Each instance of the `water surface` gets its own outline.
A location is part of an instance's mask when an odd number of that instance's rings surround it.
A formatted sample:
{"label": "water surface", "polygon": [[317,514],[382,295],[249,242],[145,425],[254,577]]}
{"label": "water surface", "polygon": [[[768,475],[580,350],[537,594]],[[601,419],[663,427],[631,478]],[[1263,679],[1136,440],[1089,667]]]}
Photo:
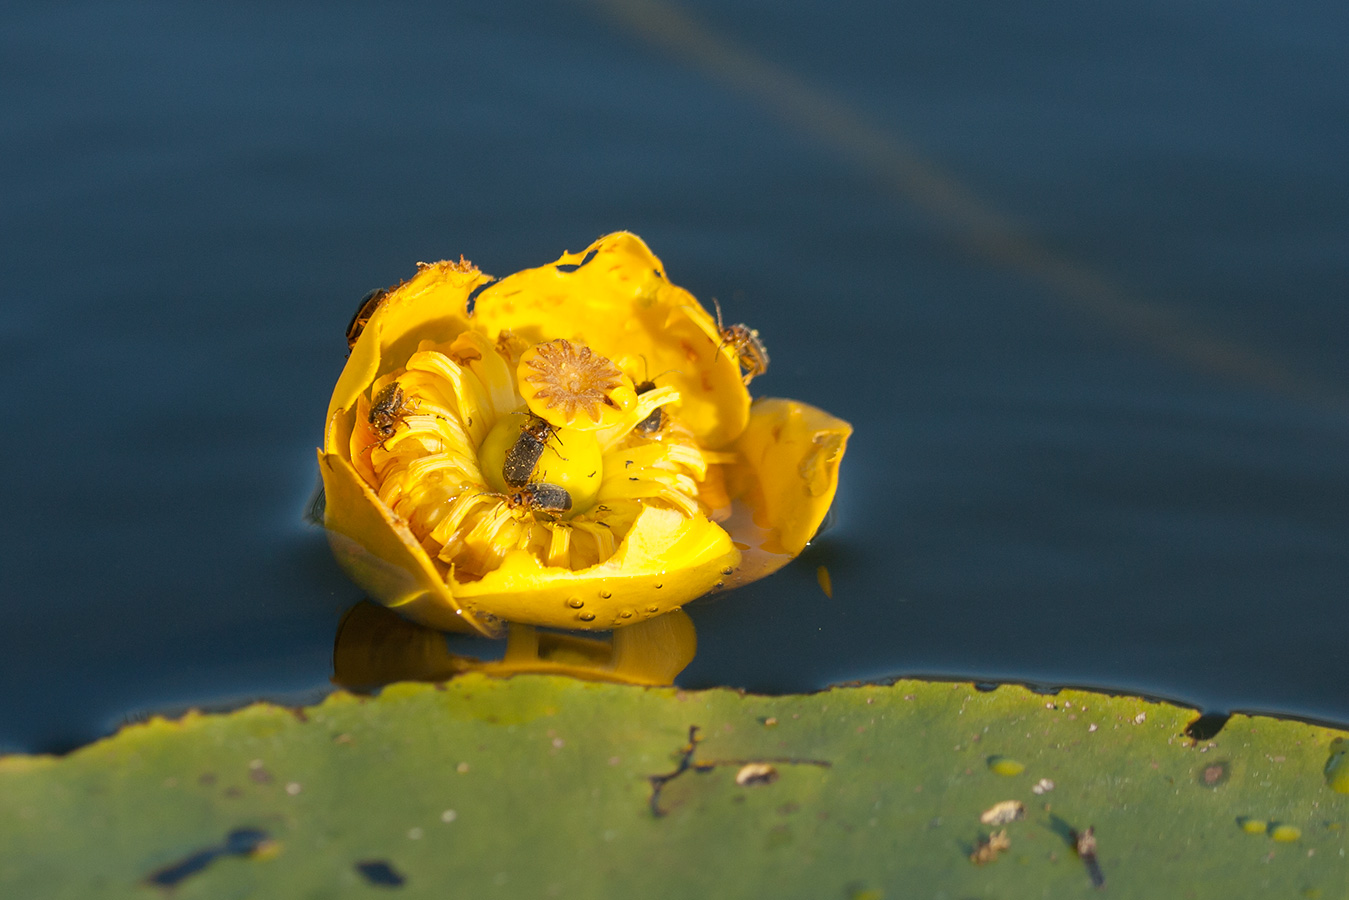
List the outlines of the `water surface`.
{"label": "water surface", "polygon": [[[0,223],[4,230],[0,369],[13,390],[4,449],[0,747],[61,750],[154,708],[308,696],[327,687],[335,624],[361,594],[338,573],[321,537],[302,525],[328,393],[344,361],[343,328],[363,293],[411,275],[417,261],[465,255],[494,275],[547,262],[613,229],[632,229],[649,241],[673,280],[762,331],[774,363],[754,391],[811,401],[855,423],[832,530],[782,574],[693,608],[701,649],[682,682],[784,692],[907,673],[1099,686],[1166,695],[1208,708],[1264,710],[1349,722],[1345,691],[1349,525],[1349,173],[1349,14],[1337,3],[1145,4],[1103,11],[1064,2],[1010,10],[975,3],[658,5],[629,0],[571,5],[515,1],[491,7],[244,4],[206,10],[159,2],[12,7],[0,14]],[[816,565],[832,572],[834,600],[816,587]]]}

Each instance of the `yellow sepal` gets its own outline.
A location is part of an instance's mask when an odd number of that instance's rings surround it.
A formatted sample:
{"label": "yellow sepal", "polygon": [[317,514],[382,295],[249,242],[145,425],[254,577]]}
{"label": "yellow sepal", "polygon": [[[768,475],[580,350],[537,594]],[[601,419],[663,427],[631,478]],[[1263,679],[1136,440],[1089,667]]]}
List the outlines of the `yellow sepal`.
{"label": "yellow sepal", "polygon": [[318,458],[325,494],[325,525],[336,560],[355,583],[384,604],[417,621],[442,630],[491,635],[497,633],[493,623],[462,607],[410,531],[378,498],[342,455],[319,451]]}
{"label": "yellow sepal", "polygon": [[791,556],[799,554],[818,529],[833,502],[838,482],[838,469],[853,427],[847,422],[808,404],[782,398],[761,398],[751,407],[749,424],[734,445],[740,461],[726,472],[732,495],[744,501],[753,511],[754,524],[774,532],[782,551]]}

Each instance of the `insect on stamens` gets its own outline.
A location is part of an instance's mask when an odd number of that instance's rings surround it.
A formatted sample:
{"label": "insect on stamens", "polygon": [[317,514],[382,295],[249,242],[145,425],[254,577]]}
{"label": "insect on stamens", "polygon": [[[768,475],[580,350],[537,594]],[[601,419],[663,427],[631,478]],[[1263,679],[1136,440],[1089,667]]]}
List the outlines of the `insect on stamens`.
{"label": "insect on stamens", "polygon": [[387,385],[376,394],[372,401],[368,418],[368,422],[375,434],[379,436],[381,444],[393,435],[404,416],[415,409],[415,403],[406,399],[405,392],[396,380]]}
{"label": "insect on stamens", "polygon": [[[634,430],[646,437],[660,431],[664,424],[664,407],[658,407],[645,418],[634,426]],[[635,393],[640,396],[656,388],[655,379],[678,370],[670,369],[653,377],[649,377],[635,385]],[[647,364],[646,358],[642,356],[645,371]]]}
{"label": "insect on stamens", "polygon": [[519,486],[508,493],[486,492],[482,495],[496,497],[504,501],[512,511],[522,509],[537,513],[554,514],[564,513],[572,509],[572,499],[569,492],[561,486],[545,482],[533,482]]}
{"label": "insect on stamens", "polygon": [[[528,419],[515,442],[507,450],[504,457],[502,476],[506,484],[514,489],[528,484],[535,468],[548,440],[555,437],[560,445],[562,440],[556,434],[556,428],[544,419],[530,413]],[[559,454],[559,459],[567,460]]]}

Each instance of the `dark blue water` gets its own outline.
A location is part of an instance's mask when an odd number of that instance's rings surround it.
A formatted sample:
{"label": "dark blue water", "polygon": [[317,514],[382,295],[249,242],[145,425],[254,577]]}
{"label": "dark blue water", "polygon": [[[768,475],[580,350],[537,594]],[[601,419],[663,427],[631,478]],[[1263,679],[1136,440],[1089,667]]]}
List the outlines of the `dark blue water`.
{"label": "dark blue water", "polygon": [[[778,576],[692,608],[701,650],[682,683],[783,691],[906,673],[1092,685],[1171,696],[1212,709],[1270,710],[1349,723],[1344,677],[1349,656],[1349,79],[1349,13],[1338,3],[1141,3],[1110,11],[1057,2],[1024,9],[977,3],[609,3],[445,5],[64,3],[0,11],[1,374],[9,387],[0,496],[0,748],[60,750],[152,709],[310,695],[327,687],[335,624],[360,594],[335,570],[322,537],[301,525],[328,394],[345,358],[344,326],[364,292],[411,275],[417,261],[465,255],[495,275],[542,263],[620,227],[643,235],[677,282],[762,330],[774,363],[755,391],[811,401],[855,423],[838,500],[839,525]],[[815,586],[816,565],[832,571],[833,601]]]}

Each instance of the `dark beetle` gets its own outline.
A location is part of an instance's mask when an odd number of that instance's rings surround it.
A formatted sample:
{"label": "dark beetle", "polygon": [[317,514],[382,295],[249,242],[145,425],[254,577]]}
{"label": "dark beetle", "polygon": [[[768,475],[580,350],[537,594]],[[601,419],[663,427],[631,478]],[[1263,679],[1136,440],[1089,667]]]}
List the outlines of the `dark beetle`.
{"label": "dark beetle", "polygon": [[754,376],[765,373],[769,364],[769,357],[765,346],[759,336],[758,331],[743,324],[723,325],[720,307],[714,297],[717,315],[717,326],[722,340],[718,347],[729,345],[735,350],[739,366],[745,370],[743,381],[747,386]]}
{"label": "dark beetle", "polygon": [[376,394],[372,402],[368,418],[369,424],[382,441],[386,440],[394,434],[398,423],[407,412],[411,410],[411,405],[405,401],[405,394],[398,382],[394,381],[387,385]]}
{"label": "dark beetle", "polygon": [[[645,418],[634,426],[634,430],[646,437],[659,431],[664,423],[664,407],[657,407]],[[635,385],[635,392],[639,396],[653,390],[656,386],[653,380],[646,380]]]}
{"label": "dark beetle", "polygon": [[518,488],[529,483],[534,470],[549,438],[555,435],[555,427],[540,417],[530,414],[517,439],[505,453],[502,471],[502,476],[505,483],[513,488]]}
{"label": "dark beetle", "polygon": [[356,312],[347,327],[346,334],[350,353],[367,323],[377,308],[389,294],[386,289],[374,289],[364,296]]}
{"label": "dark beetle", "polygon": [[[665,422],[664,406],[655,409],[645,418],[634,426],[634,430],[644,436],[649,437],[661,430]],[[649,378],[635,385],[635,393],[639,396],[657,388],[654,378]],[[671,369],[654,376],[658,378],[677,370]],[[645,367],[645,356],[643,360]]]}
{"label": "dark beetle", "polygon": [[569,511],[572,507],[572,499],[568,491],[559,485],[543,482],[534,482],[519,486],[505,496],[507,505],[512,509],[523,507],[532,511],[550,513],[560,513]]}

